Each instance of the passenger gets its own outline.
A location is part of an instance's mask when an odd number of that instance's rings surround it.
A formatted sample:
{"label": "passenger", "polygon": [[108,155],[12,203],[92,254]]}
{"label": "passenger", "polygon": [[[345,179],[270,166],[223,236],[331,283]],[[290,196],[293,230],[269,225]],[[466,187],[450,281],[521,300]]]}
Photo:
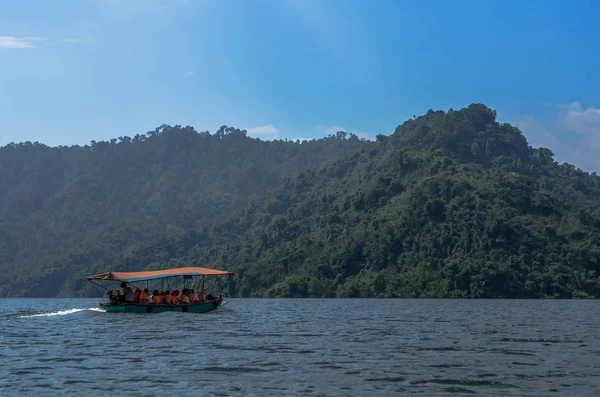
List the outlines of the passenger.
{"label": "passenger", "polygon": [[132,288],[128,286],[126,282],[122,282],[120,285],[122,289],[122,292],[123,300],[127,302],[133,302],[134,298],[134,296]]}
{"label": "passenger", "polygon": [[182,301],[182,303],[187,304],[191,303],[190,302],[188,296],[188,294],[183,294]]}
{"label": "passenger", "polygon": [[195,298],[194,290],[192,289],[191,289],[188,294],[188,299],[189,303],[193,303],[196,299]]}
{"label": "passenger", "polygon": [[154,304],[161,304],[162,302],[162,298],[158,290],[154,290],[152,296],[152,300]]}
{"label": "passenger", "polygon": [[187,295],[187,289],[183,289],[183,291],[179,294],[178,295],[177,299],[179,303],[182,303],[183,301],[184,295]]}
{"label": "passenger", "polygon": [[201,289],[198,294],[198,298],[200,302],[206,301],[205,300],[205,291],[206,291],[205,289]]}
{"label": "passenger", "polygon": [[119,291],[108,290],[107,293],[109,301],[111,305],[117,305],[121,303],[121,296],[119,292]]}
{"label": "passenger", "polygon": [[179,302],[178,298],[179,292],[178,290],[174,290],[171,296],[171,304],[178,304]]}
{"label": "passenger", "polygon": [[140,299],[140,295],[141,291],[139,288],[136,288],[134,292],[133,298],[134,296],[134,302],[139,303]]}
{"label": "passenger", "polygon": [[170,291],[168,290],[166,290],[164,296],[164,302],[167,304],[171,304],[172,297]]}
{"label": "passenger", "polygon": [[146,287],[140,294],[140,303],[142,304],[146,304],[148,301],[148,297],[149,291]]}
{"label": "passenger", "polygon": [[195,290],[192,290],[193,296],[193,301],[195,302],[199,302],[198,294],[193,291]]}

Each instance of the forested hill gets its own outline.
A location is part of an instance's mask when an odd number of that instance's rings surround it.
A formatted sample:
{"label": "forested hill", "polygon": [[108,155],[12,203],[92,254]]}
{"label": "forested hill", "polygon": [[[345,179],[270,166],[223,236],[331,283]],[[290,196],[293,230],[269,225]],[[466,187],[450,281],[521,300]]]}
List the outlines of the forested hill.
{"label": "forested hill", "polygon": [[354,135],[341,132],[329,137],[300,143],[280,140],[268,141],[246,137],[246,131],[224,126],[214,134],[199,132],[190,127],[164,125],[146,134],[77,146],[48,147],[38,143],[10,144],[0,149],[0,296],[55,296],[69,275],[76,271],[84,272],[95,264],[101,263],[112,269],[122,266],[113,258],[137,243],[176,235],[184,231],[200,228],[227,217],[235,210],[262,196],[280,184],[283,179],[303,171],[321,168],[370,144]]}
{"label": "forested hill", "polygon": [[[496,121],[494,111],[478,103],[457,111],[430,111],[425,115],[405,122],[390,136],[379,136],[375,144],[315,171],[307,171],[286,180],[265,199],[255,201],[225,221],[171,238],[147,242],[122,254],[117,263],[124,268],[155,268],[196,263],[235,270],[236,276],[228,292],[240,296],[340,297],[564,297],[600,297],[600,178],[568,164],[558,165],[549,149],[530,147],[519,129]],[[108,266],[99,262],[91,267],[96,271],[106,270]]]}

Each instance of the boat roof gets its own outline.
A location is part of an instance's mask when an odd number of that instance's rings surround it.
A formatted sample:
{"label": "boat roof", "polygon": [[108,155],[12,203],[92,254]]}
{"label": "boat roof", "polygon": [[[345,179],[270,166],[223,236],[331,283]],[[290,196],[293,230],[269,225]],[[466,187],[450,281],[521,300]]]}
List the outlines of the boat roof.
{"label": "boat roof", "polygon": [[120,281],[131,282],[165,278],[180,276],[195,276],[218,275],[233,275],[233,272],[199,267],[183,267],[164,270],[135,272],[109,272],[95,275],[87,276],[86,280],[97,280]]}

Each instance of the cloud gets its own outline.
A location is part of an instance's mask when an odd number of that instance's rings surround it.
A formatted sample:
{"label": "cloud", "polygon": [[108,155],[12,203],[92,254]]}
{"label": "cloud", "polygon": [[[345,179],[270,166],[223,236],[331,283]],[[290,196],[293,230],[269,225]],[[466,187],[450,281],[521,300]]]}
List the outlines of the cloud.
{"label": "cloud", "polygon": [[557,111],[553,117],[545,121],[539,120],[533,115],[528,115],[512,123],[522,130],[531,146],[536,147],[547,147],[555,152],[555,158],[559,163],[568,162],[590,172],[595,171],[600,172],[600,138],[600,109],[594,106],[585,108],[578,102],[573,102],[569,104],[554,106]]}
{"label": "cloud", "polygon": [[279,129],[270,124],[266,125],[251,128],[247,129],[247,130],[248,135],[258,135],[262,137],[266,136],[271,135],[271,138],[277,138],[279,134]]}
{"label": "cloud", "polygon": [[186,78],[187,77],[190,77],[194,75],[196,73],[192,71],[189,71],[185,73]]}
{"label": "cloud", "polygon": [[582,136],[586,143],[591,147],[596,149],[600,149],[600,109],[592,106],[584,110],[579,102],[573,102],[569,107],[568,111],[562,115],[562,121],[564,128]]}
{"label": "cloud", "polygon": [[371,136],[371,134],[363,132],[353,131],[350,132],[353,133],[359,138],[369,140],[375,140],[375,138]]}
{"label": "cloud", "polygon": [[24,49],[29,48],[37,48],[39,43],[46,39],[39,37],[22,37],[22,38],[7,36],[0,36],[0,48]]}
{"label": "cloud", "polygon": [[340,126],[332,126],[330,127],[318,126],[318,128],[324,131],[329,135],[330,134],[334,134],[339,131],[346,131],[344,127]]}
{"label": "cloud", "polygon": [[22,37],[22,38],[7,36],[0,36],[0,48],[23,49],[32,49],[37,48],[43,44],[44,47],[59,44],[68,43],[72,44],[89,43],[93,41],[92,39],[83,39],[71,38],[55,40],[39,37]]}
{"label": "cloud", "polygon": [[370,140],[374,140],[376,139],[372,137],[370,133],[357,131],[355,130],[348,131],[342,126],[337,125],[335,126],[326,127],[324,126],[317,126],[317,128],[323,131],[328,135],[334,135],[339,131],[347,132],[349,134],[355,134],[358,138],[363,139]]}
{"label": "cloud", "polygon": [[561,144],[558,138],[550,133],[548,129],[544,124],[544,123],[536,119],[534,115],[528,115],[521,119],[516,121],[515,125],[524,132],[529,144],[533,147],[538,147],[555,148],[561,145]]}
{"label": "cloud", "polygon": [[300,142],[309,141],[315,138],[291,138],[287,140],[292,141],[298,141]]}
{"label": "cloud", "polygon": [[560,115],[559,121],[566,132],[572,136],[579,138],[579,143],[571,156],[570,162],[576,164],[585,169],[600,172],[600,109],[593,106],[584,109],[579,102],[573,102],[569,106],[566,112]]}

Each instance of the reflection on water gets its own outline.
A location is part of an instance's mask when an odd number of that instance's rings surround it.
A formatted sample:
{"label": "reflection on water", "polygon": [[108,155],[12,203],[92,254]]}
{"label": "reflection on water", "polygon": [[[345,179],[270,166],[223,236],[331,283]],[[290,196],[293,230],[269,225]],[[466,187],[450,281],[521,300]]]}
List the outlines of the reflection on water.
{"label": "reflection on water", "polygon": [[454,300],[355,300],[229,299],[229,304],[215,312],[202,314],[171,313],[151,314],[105,313],[97,309],[97,300],[67,299],[38,300],[30,299],[0,299],[0,395],[154,395],[169,393],[186,396],[288,396],[387,396],[404,394],[505,396],[594,395],[600,390],[600,347],[599,343],[600,305],[592,301],[522,301],[510,300],[482,301]]}

